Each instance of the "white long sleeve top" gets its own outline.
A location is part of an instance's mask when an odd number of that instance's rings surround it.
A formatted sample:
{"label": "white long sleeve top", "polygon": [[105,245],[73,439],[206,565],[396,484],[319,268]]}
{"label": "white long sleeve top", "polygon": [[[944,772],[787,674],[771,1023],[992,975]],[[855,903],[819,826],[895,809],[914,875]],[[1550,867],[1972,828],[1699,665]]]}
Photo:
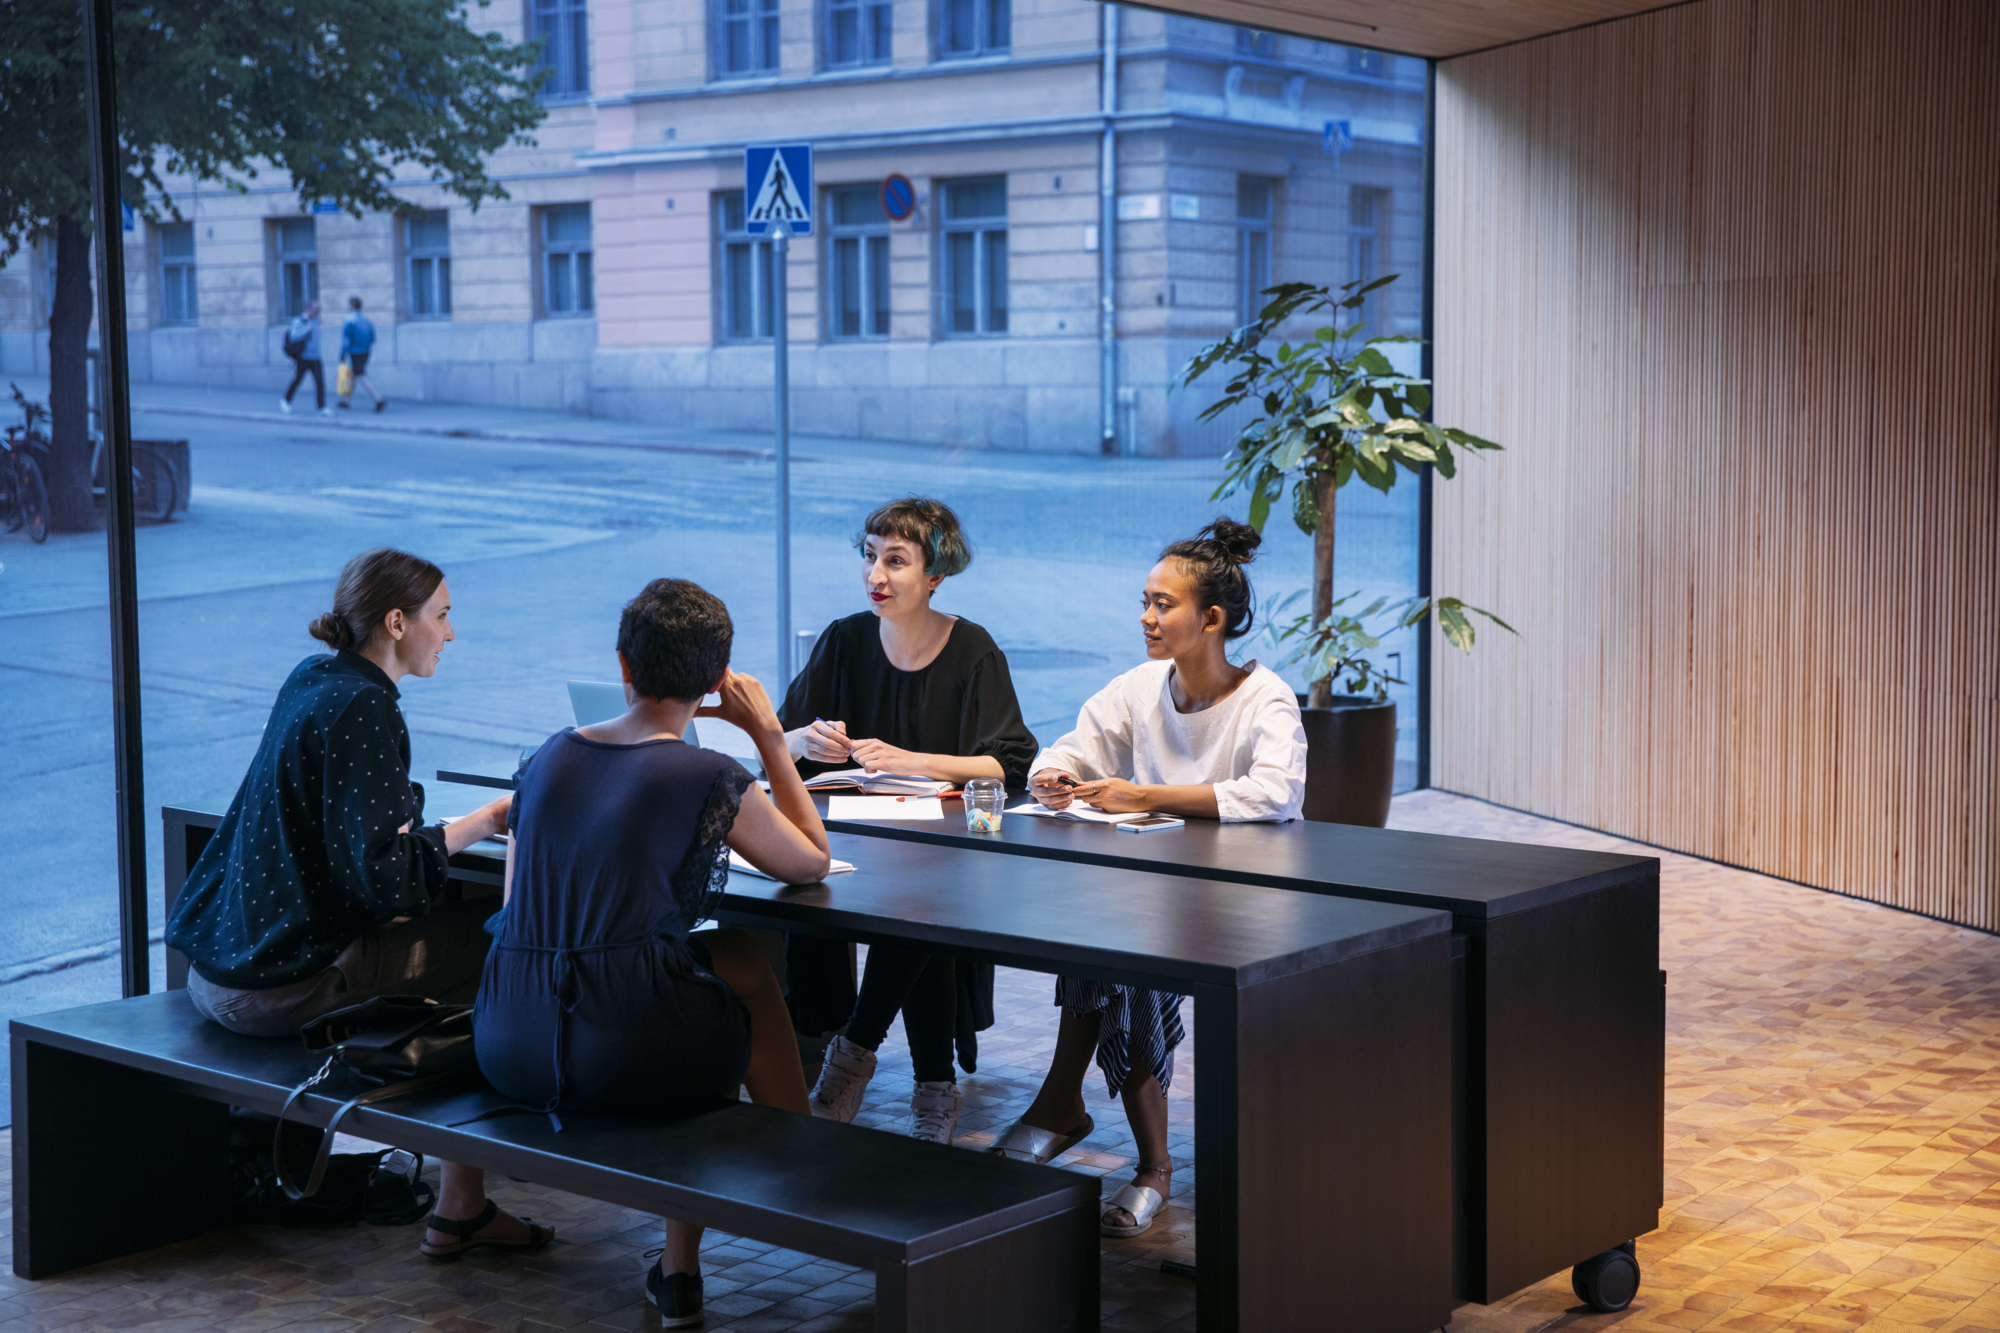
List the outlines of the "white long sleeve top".
{"label": "white long sleeve top", "polygon": [[1250,675],[1223,701],[1195,713],[1178,712],[1171,693],[1171,661],[1150,661],[1115,678],[1082,706],[1075,729],[1040,751],[1029,772],[1055,767],[1080,779],[1121,778],[1143,785],[1213,785],[1220,819],[1226,822],[1283,821],[1300,818],[1304,791],[1307,747],[1295,693],[1274,671],[1253,661]]}

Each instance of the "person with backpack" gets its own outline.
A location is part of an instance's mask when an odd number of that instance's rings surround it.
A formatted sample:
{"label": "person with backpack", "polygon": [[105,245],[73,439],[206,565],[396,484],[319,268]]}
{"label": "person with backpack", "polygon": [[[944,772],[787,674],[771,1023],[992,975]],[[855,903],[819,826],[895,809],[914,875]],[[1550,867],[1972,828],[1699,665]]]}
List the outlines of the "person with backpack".
{"label": "person with backpack", "polygon": [[367,376],[366,370],[376,335],[372,323],[362,312],[363,302],[359,296],[350,296],[349,304],[350,312],[343,325],[340,353],[349,370],[349,380],[338,399],[338,408],[350,409],[353,389],[356,384],[365,387],[374,401],[374,410],[379,413],[386,409],[386,399]]}
{"label": "person with backpack", "polygon": [[283,352],[295,362],[295,375],[280,401],[281,412],[292,413],[291,399],[306,375],[310,373],[315,383],[317,408],[324,417],[333,415],[326,400],[318,321],[320,307],[317,301],[311,301],[287,328],[283,345]]}

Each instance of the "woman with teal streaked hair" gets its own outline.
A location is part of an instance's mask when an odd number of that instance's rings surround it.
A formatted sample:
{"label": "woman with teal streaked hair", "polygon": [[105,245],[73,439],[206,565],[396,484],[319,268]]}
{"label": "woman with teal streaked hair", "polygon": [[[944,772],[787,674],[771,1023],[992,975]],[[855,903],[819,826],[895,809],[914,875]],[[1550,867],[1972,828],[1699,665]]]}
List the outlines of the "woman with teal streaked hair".
{"label": "woman with teal streaked hair", "polygon": [[[984,628],[933,608],[932,596],[946,578],[968,567],[973,556],[955,513],[939,501],[910,497],[884,504],[868,516],[855,540],[870,610],[834,621],[820,636],[805,669],[792,683],[780,713],[790,751],[804,776],[851,766],[960,784],[982,776],[1023,788],[1036,745],[1022,718],[1004,655]],[[788,961],[794,1025],[812,1044],[831,1033],[811,1105],[815,1115],[851,1123],[876,1065],[876,1051],[900,1009],[914,1064],[911,1135],[950,1143],[962,1104],[953,1069],[954,1040],[966,1071],[973,1070],[971,1029],[991,1024],[991,968],[968,969],[974,1017],[959,1031],[959,967],[951,960],[879,944],[873,948],[857,995],[844,942],[791,938]]]}

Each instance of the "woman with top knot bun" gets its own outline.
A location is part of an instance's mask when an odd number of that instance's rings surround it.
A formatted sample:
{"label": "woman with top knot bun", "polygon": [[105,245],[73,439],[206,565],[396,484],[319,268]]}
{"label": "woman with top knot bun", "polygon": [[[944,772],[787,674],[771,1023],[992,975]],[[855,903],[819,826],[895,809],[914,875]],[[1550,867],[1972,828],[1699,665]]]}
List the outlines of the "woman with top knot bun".
{"label": "woman with top knot bun", "polygon": [[[1120,676],[1086,702],[1073,729],[1032,761],[1031,792],[1043,805],[1059,810],[1075,802],[1106,812],[1157,812],[1194,820],[1282,821],[1300,818],[1306,767],[1306,743],[1295,693],[1275,672],[1253,660],[1241,666],[1228,660],[1227,644],[1250,630],[1254,617],[1247,567],[1262,539],[1252,527],[1225,517],[1163,550],[1144,587],[1140,619],[1148,662]],[[1027,1112],[996,1140],[990,1152],[1046,1164],[1093,1131],[1081,1088],[1093,1051],[1112,1095],[1122,1096],[1140,1151],[1134,1181],[1116,1194],[1100,1220],[1103,1235],[1128,1238],[1146,1231],[1163,1208],[1170,1189],[1167,1092],[1181,1038],[1180,996],[1122,985],[1060,977],[1055,996],[1063,1014],[1050,1074]]]}
{"label": "woman with top knot bun", "polygon": [[[477,994],[489,942],[483,923],[496,904],[488,899],[441,903],[450,855],[505,829],[512,797],[506,796],[447,826],[423,824],[424,790],[409,779],[410,738],[398,704],[400,680],[434,674],[444,646],[454,640],[449,590],[437,565],[407,552],[378,547],[351,558],[339,577],[332,610],[313,619],[307,631],[335,651],[311,655],[295,668],[280,689],[254,759],[224,819],[192,868],[166,927],[166,942],[190,959],[188,994],[198,1012],[234,1033],[295,1039],[302,1026],[325,1014],[382,995],[419,995],[468,1004]],[[477,1245],[524,1249],[546,1246],[554,1230],[503,1213],[485,1198],[481,1170],[443,1162],[439,1202],[421,1249],[433,1258],[450,1258]]]}

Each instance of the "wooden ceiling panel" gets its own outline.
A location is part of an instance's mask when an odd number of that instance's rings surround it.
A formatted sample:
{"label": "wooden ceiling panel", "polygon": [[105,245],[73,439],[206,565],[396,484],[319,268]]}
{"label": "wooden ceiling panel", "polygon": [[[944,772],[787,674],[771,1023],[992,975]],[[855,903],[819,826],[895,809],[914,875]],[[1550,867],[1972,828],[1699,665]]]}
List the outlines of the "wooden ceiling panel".
{"label": "wooden ceiling panel", "polygon": [[1250,27],[1287,32],[1414,55],[1444,58],[1666,7],[1662,0],[1146,0],[1146,7]]}

